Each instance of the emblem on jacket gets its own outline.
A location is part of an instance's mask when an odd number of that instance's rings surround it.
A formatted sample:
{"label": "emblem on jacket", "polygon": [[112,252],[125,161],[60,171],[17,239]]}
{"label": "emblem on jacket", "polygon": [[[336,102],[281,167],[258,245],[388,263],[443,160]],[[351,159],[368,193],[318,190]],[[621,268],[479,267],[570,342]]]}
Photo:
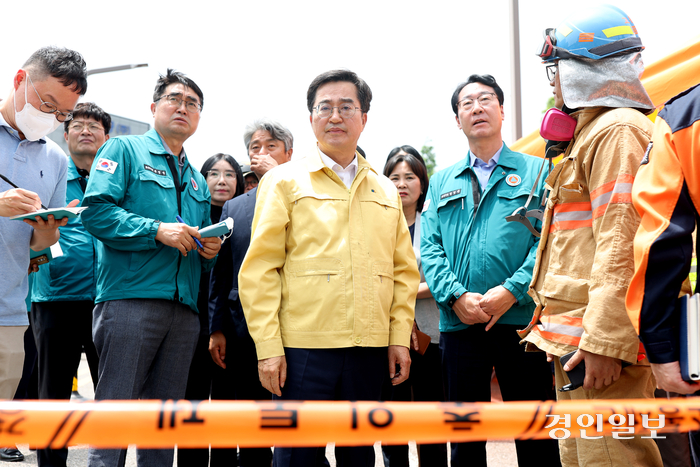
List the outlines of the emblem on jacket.
{"label": "emblem on jacket", "polygon": [[506,182],[509,186],[513,186],[514,187],[519,185],[522,181],[521,177],[519,175],[515,174],[511,174],[506,177]]}
{"label": "emblem on jacket", "polygon": [[197,191],[198,189],[198,185],[193,177],[191,177],[191,184],[194,190]]}
{"label": "emblem on jacket", "polygon": [[158,175],[165,176],[166,176],[166,172],[163,170],[156,169],[146,164],[144,164],[144,169],[145,169],[154,173]]}
{"label": "emblem on jacket", "polygon": [[454,196],[455,196],[461,193],[461,189],[459,189],[451,191],[441,194],[440,197],[441,200],[447,198]]}
{"label": "emblem on jacket", "polygon": [[118,165],[118,163],[107,159],[101,158],[100,158],[97,163],[96,170],[104,171],[113,175]]}

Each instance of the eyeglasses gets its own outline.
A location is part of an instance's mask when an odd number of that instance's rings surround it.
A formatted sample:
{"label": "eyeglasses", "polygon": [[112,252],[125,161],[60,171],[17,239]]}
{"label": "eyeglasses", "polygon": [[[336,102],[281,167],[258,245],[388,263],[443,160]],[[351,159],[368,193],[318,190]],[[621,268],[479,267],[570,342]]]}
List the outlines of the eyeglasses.
{"label": "eyeglasses", "polygon": [[209,170],[211,171],[207,171],[207,179],[218,179],[223,176],[225,180],[234,180],[236,179],[236,175],[235,171],[229,171]]}
{"label": "eyeglasses", "polygon": [[74,121],[70,124],[69,129],[78,132],[82,132],[86,128],[92,133],[96,133],[104,130],[103,126],[99,123],[91,122]]}
{"label": "eyeglasses", "polygon": [[348,119],[353,117],[359,108],[355,107],[351,104],[343,104],[340,106],[334,107],[329,104],[320,104],[313,109],[316,109],[319,118],[325,118],[330,117],[333,113],[333,109],[337,109],[340,116],[344,119]]}
{"label": "eyeglasses", "polygon": [[39,94],[32,82],[31,78],[28,73],[27,76],[29,82],[37,95],[37,96],[41,103],[40,107],[40,111],[47,113],[53,113],[56,117],[56,119],[60,122],[70,121],[73,117],[73,112],[62,112],[58,110],[57,106],[52,103],[44,101]]}
{"label": "eyeglasses", "polygon": [[250,187],[253,188],[258,186],[259,181],[255,178],[249,178],[245,180],[245,186],[246,188]]}
{"label": "eyeglasses", "polygon": [[461,108],[466,111],[471,110],[477,101],[482,108],[488,107],[495,101],[494,96],[495,98],[496,94],[492,92],[484,92],[477,97],[469,96],[465,97],[460,103]]}
{"label": "eyeglasses", "polygon": [[176,93],[162,96],[155,100],[156,103],[159,100],[163,100],[169,105],[176,108],[180,108],[183,102],[185,102],[186,108],[189,111],[195,113],[199,113],[202,107],[200,103],[190,100],[183,100],[181,94]]}
{"label": "eyeglasses", "polygon": [[553,64],[551,65],[547,65],[546,67],[546,71],[547,77],[550,83],[554,81],[558,68],[558,64]]}

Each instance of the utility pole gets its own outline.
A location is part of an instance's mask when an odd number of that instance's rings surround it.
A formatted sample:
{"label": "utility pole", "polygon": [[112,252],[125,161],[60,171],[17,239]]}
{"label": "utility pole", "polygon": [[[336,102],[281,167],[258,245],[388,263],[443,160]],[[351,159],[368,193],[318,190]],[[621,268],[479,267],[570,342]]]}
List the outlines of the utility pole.
{"label": "utility pole", "polygon": [[518,0],[510,0],[510,6],[511,56],[512,90],[513,101],[512,112],[508,113],[513,116],[513,143],[522,137],[522,121],[521,98],[521,82],[520,59],[519,22],[519,11]]}
{"label": "utility pole", "polygon": [[101,68],[88,70],[87,73],[88,76],[95,74],[102,73],[117,71],[126,70],[143,67],[147,67],[148,65],[146,62],[141,64],[132,64],[116,66]]}

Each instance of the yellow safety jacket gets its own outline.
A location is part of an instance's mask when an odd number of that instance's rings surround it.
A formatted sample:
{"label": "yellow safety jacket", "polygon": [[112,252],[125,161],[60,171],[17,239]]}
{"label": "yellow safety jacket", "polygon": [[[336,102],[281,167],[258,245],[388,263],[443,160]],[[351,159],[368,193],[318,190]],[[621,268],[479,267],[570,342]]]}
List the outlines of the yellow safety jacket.
{"label": "yellow safety jacket", "polygon": [[420,278],[399,195],[392,182],[374,171],[364,158],[358,155],[358,171],[350,189],[322,161],[318,153],[276,168],[266,174],[258,187],[255,213],[252,225],[251,243],[239,273],[239,294],[250,333],[256,345],[258,359],[284,355],[283,347],[308,348],[380,347],[390,345],[408,346],[414,318],[414,305]]}
{"label": "yellow safety jacket", "polygon": [[577,121],[574,137],[561,162],[555,166],[545,183],[551,191],[546,206],[541,237],[529,292],[536,305],[532,322],[519,334],[528,342],[547,352],[561,356],[578,348],[634,363],[638,360],[640,345],[625,308],[625,294],[634,269],[633,258],[633,239],[640,219],[631,202],[632,184],[650,137],[652,126],[651,121],[638,111],[626,108],[613,109],[597,107],[579,110],[571,114]]}

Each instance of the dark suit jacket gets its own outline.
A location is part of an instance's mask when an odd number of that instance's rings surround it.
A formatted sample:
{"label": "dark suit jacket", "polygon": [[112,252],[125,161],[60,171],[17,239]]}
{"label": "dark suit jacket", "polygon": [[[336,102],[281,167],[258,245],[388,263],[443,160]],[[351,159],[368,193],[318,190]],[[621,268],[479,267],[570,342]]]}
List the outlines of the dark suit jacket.
{"label": "dark suit jacket", "polygon": [[234,221],[232,235],[224,242],[218,256],[217,262],[211,274],[209,302],[209,333],[224,329],[228,325],[233,325],[237,334],[242,335],[248,335],[247,326],[238,295],[238,274],[250,243],[251,228],[255,207],[257,188],[226,202],[223,208],[221,220],[231,217]]}

